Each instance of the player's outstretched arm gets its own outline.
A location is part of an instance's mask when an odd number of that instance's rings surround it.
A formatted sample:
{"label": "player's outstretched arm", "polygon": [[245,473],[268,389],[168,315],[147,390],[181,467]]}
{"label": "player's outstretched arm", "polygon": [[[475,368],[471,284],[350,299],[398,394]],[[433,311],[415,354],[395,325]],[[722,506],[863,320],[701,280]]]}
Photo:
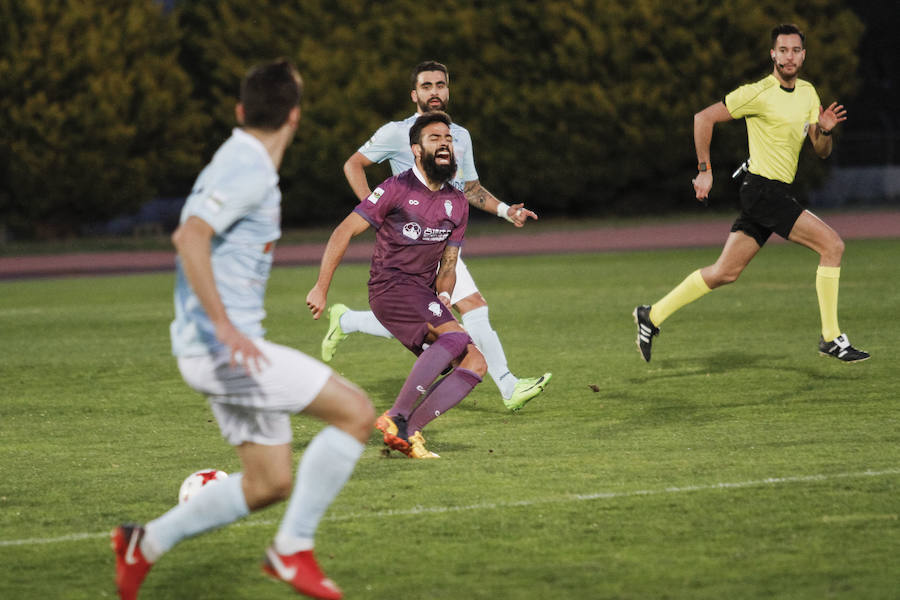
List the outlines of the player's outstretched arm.
{"label": "player's outstretched arm", "polygon": [[343,167],[343,171],[348,182],[352,190],[359,200],[363,200],[371,193],[365,172],[365,168],[375,163],[359,152],[357,152],[348,158]]}
{"label": "player's outstretched arm", "polygon": [[306,297],[306,302],[314,319],[319,319],[327,304],[327,295],[333,276],[345,253],[351,239],[366,230],[369,226],[368,222],[355,212],[351,212],[332,233],[324,251],[317,280],[315,284]]}
{"label": "player's outstretched arm", "polygon": [[235,328],[229,318],[216,286],[211,261],[211,240],[214,234],[212,226],[199,217],[191,216],[172,234],[172,240],[180,258],[185,275],[215,328],[217,338],[231,350],[231,365],[239,363],[249,371],[259,371],[268,361],[252,341]]}
{"label": "player's outstretched arm", "polygon": [[470,205],[505,219],[518,227],[523,227],[529,217],[537,221],[538,217],[534,212],[524,208],[524,204],[520,203],[510,206],[496,198],[493,194],[481,185],[479,180],[472,180],[465,183],[464,193]]}

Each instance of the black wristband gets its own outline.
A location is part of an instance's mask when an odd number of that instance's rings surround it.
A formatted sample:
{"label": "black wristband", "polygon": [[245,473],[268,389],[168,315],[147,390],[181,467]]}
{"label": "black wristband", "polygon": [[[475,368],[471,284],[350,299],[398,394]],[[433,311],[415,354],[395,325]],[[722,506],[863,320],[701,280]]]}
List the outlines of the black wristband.
{"label": "black wristband", "polygon": [[831,136],[832,132],[831,130],[825,130],[820,128],[819,132],[820,132],[821,135],[826,136]]}

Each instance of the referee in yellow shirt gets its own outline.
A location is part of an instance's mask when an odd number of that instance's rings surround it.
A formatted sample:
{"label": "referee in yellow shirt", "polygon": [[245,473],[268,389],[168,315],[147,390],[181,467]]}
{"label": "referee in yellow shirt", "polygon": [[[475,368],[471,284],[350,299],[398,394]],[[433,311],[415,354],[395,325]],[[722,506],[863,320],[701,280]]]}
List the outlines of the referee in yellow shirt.
{"label": "referee in yellow shirt", "polygon": [[840,268],[844,243],[834,230],[810,212],[802,208],[791,193],[790,185],[795,177],[801,145],[808,135],[817,155],[824,160],[832,151],[832,129],[847,118],[845,108],[834,101],[824,110],[812,84],[797,77],[805,59],[804,35],[794,24],[776,26],[771,32],[773,72],[760,81],[741,86],[694,116],[694,134],[699,173],[693,182],[697,200],[707,199],[713,181],[710,165],[710,144],[715,123],[744,118],[747,126],[750,156],[749,170],[740,188],[741,213],[735,221],[720,256],[715,263],[695,271],[654,305],[640,305],[633,311],[638,330],[637,344],[645,361],[650,361],[653,338],[659,333],[659,326],[674,312],[716,288],[735,281],[773,232],[784,238],[812,249],[821,256],[815,279],[822,325],[819,352],[846,362],[857,362],[869,358],[869,354],[853,347],[838,325],[837,308]]}

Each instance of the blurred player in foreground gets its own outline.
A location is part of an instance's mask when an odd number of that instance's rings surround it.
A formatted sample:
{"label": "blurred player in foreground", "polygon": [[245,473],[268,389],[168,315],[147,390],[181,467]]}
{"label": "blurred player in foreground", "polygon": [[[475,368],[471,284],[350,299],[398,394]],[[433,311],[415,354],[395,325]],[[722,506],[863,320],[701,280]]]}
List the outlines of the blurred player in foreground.
{"label": "blurred player in foreground", "polygon": [[813,85],[797,77],[805,59],[804,35],[795,25],[779,25],[772,30],[770,55],[774,65],[772,73],[760,81],[741,86],[694,116],[694,135],[698,164],[698,175],[693,181],[697,199],[705,202],[713,183],[710,161],[710,146],[714,124],[742,117],[746,120],[750,154],[749,170],[740,187],[741,213],[734,223],[721,254],[715,263],[693,272],[681,283],[655,304],[638,306],[633,313],[637,327],[637,344],[645,361],[650,362],[653,337],[659,334],[659,326],[674,312],[716,288],[735,281],[773,232],[784,238],[807,247],[820,255],[816,284],[822,326],[818,352],[845,362],[857,362],[869,358],[869,354],[853,347],[838,325],[837,312],[840,266],[845,244],[834,230],[810,212],[802,208],[793,196],[790,187],[796,173],[799,155],[804,140],[808,136],[817,155],[824,160],[832,153],[832,130],[847,118],[844,107],[834,102],[824,109]]}
{"label": "blurred player in foreground", "polygon": [[[449,76],[445,65],[429,60],[416,66],[411,75],[411,97],[418,111],[405,120],[386,123],[355,153],[345,163],[344,172],[351,187],[360,201],[371,194],[365,171],[366,167],[389,160],[393,176],[413,167],[414,159],[408,141],[410,128],[419,116],[433,110],[445,111],[449,100]],[[506,409],[517,411],[543,391],[553,375],[549,372],[539,377],[518,379],[509,369],[503,346],[489,319],[489,307],[461,258],[457,262],[457,282],[451,293],[451,303],[459,313],[463,326],[485,357],[489,373],[499,389]],[[500,201],[480,184],[475,167],[471,137],[468,130],[454,123],[450,124],[456,155],[460,157],[459,169],[451,178],[452,185],[463,191],[469,203],[475,207],[505,219],[518,227],[523,227],[528,218],[537,219],[537,215],[520,204],[510,206]],[[385,337],[393,337],[370,311],[350,311],[344,304],[336,304],[329,309],[329,328],[322,344],[322,358],[327,362],[331,360],[338,344],[351,332],[362,332]]]}
{"label": "blurred player in foreground", "polygon": [[[413,458],[438,458],[437,454],[426,449],[422,430],[428,423],[457,405],[482,379],[487,369],[483,356],[452,314],[450,297],[456,282],[456,266],[468,219],[468,205],[464,194],[449,184],[456,168],[450,117],[442,111],[431,111],[416,119],[407,135],[416,161],[412,168],[386,180],[359,204],[332,233],[324,252],[317,281],[307,296],[307,304],[316,320],[321,316],[327,304],[327,295],[334,273],[342,259],[351,239],[371,226],[377,230],[368,284],[370,308],[389,332],[418,357],[392,407],[377,419],[376,427],[383,432],[385,444]],[[457,365],[444,378],[437,379],[450,365]]]}
{"label": "blurred player in foreground", "polygon": [[[374,409],[364,392],[317,360],[263,338],[264,295],[271,268],[274,243],[280,236],[280,202],[278,168],[299,124],[302,82],[295,68],[285,60],[255,66],[243,80],[236,114],[239,125],[199,176],[184,207],[173,241],[178,252],[172,344],[181,374],[189,386],[207,396],[224,438],[235,447],[244,471],[200,489],[193,498],[144,525],[120,525],[110,534],[117,564],[116,581],[121,599],[134,599],[147,572],[162,555],[183,539],[221,527],[278,501],[288,499],[288,505],[272,545],[266,551],[262,570],[308,596],[326,599],[341,599],[341,591],[321,572],[313,555],[314,535],[323,514],[348,480],[370,435]],[[296,482],[292,484],[291,415],[301,411],[329,424],[311,440],[300,461]]]}

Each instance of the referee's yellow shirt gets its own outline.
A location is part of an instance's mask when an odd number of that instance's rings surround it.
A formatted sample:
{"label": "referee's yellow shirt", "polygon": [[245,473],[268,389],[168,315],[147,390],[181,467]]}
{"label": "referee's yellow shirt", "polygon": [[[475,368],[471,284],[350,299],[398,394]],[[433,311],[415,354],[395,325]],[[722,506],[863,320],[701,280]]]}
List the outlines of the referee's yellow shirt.
{"label": "referee's yellow shirt", "polygon": [[806,81],[798,79],[793,90],[783,89],[776,77],[771,74],[760,81],[741,86],[725,96],[725,105],[733,118],[745,118],[747,128],[750,159],[750,172],[771,179],[791,183],[794,179],[797,168],[799,153],[810,126],[818,121],[820,101],[813,85]]}

